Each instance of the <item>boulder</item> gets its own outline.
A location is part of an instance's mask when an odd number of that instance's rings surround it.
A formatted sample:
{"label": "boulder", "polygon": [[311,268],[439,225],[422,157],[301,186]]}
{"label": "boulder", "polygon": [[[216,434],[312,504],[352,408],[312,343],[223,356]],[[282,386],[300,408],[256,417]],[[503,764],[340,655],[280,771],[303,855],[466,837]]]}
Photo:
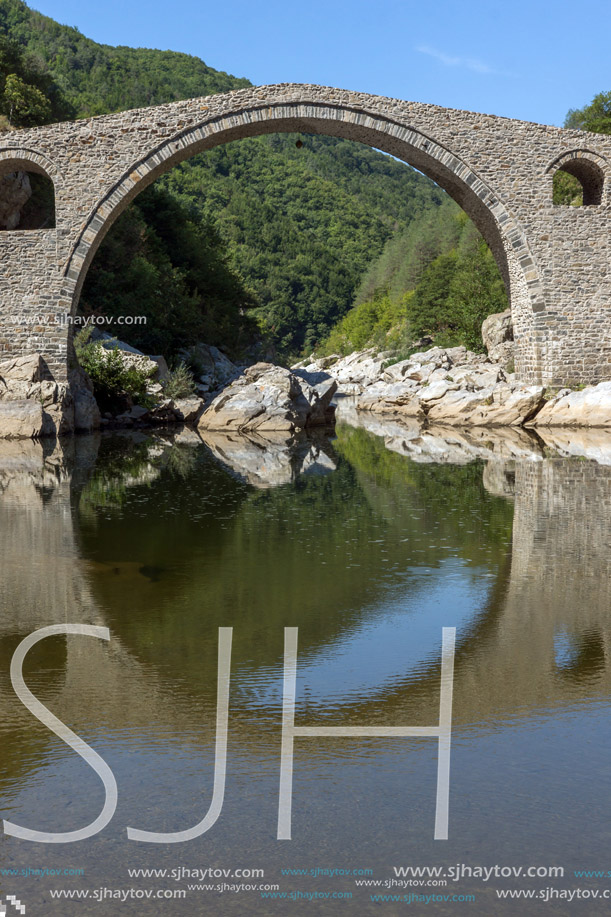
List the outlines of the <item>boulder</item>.
{"label": "boulder", "polygon": [[301,389],[308,402],[310,409],[307,425],[312,426],[327,424],[333,422],[335,410],[332,404],[332,400],[338,389],[337,381],[326,371],[310,372],[304,369],[294,371],[294,375],[298,378]]}
{"label": "boulder", "polygon": [[461,389],[448,391],[445,395],[430,406],[427,417],[431,423],[450,424],[489,425],[522,425],[536,413],[544,402],[544,390],[542,386],[534,386],[500,384],[494,387],[471,391]]}
{"label": "boulder", "polygon": [[2,387],[7,388],[9,381],[14,382],[19,382],[34,383],[39,381],[43,378],[44,372],[44,363],[40,354],[34,352],[34,354],[13,358],[0,363],[0,397],[2,397]]}
{"label": "boulder", "polygon": [[116,421],[121,424],[130,424],[144,419],[150,414],[149,409],[140,405],[134,405],[127,411],[117,416]]}
{"label": "boulder", "polygon": [[[46,367],[40,354],[34,354],[5,361],[0,366],[0,401],[3,413],[3,420],[0,426],[0,438],[35,438],[65,434],[74,431],[74,401],[69,383],[60,383],[44,378]],[[22,422],[18,421],[21,413]]]}
{"label": "boulder", "polygon": [[391,383],[383,382],[378,382],[368,387],[359,398],[357,402],[357,410],[383,414],[385,413],[424,419],[425,413],[419,395],[419,389],[417,383],[410,380],[400,382]]}
{"label": "boulder", "polygon": [[74,428],[76,432],[91,432],[100,428],[101,417],[98,405],[93,393],[93,386],[88,375],[79,367],[69,372],[69,381],[74,403]]}
{"label": "boulder", "polygon": [[36,439],[42,436],[45,425],[43,408],[39,401],[27,400],[0,401],[0,439]]}
{"label": "boulder", "polygon": [[515,348],[511,310],[507,309],[503,312],[490,315],[483,321],[481,332],[484,345],[492,362],[498,363],[505,369],[513,365],[515,360]]}
{"label": "boulder", "polygon": [[226,385],[239,375],[240,369],[223,353],[217,347],[205,344],[201,342],[179,352],[179,357],[185,362],[192,366],[197,367],[197,374],[201,385],[207,386],[210,391]]}
{"label": "boulder", "polygon": [[[355,386],[359,386],[361,390],[380,379],[385,361],[384,355],[375,353],[375,349],[371,348],[361,352],[356,352],[335,362],[330,366],[324,366],[337,381],[340,393],[344,391],[344,386],[350,386],[353,392]],[[310,365],[306,369],[315,371],[323,368],[319,363]]]}
{"label": "boulder", "polygon": [[200,418],[199,425],[201,429],[225,432],[236,431],[249,431],[262,433],[272,431],[290,432],[312,426],[328,423],[334,414],[329,402],[335,389],[334,381],[313,380],[314,385],[285,368],[266,363],[259,363],[250,367],[215,398]]}
{"label": "boulder", "polygon": [[0,228],[7,230],[12,230],[17,228],[20,222],[22,210],[32,195],[31,184],[27,173],[22,171],[8,173],[0,177]]}
{"label": "boulder", "polygon": [[197,423],[204,409],[205,405],[203,401],[197,397],[189,397],[191,398],[174,399],[173,408],[177,421],[185,423]]}
{"label": "boulder", "polygon": [[581,391],[562,390],[553,398],[545,403],[541,410],[533,419],[530,425],[537,427],[542,426],[559,427],[566,426],[589,427],[602,427],[611,426],[611,380],[594,386],[590,386]]}
{"label": "boulder", "polygon": [[120,352],[122,361],[126,367],[134,367],[145,372],[151,380],[162,380],[166,378],[169,372],[165,358],[161,356],[148,356],[136,348],[99,329],[94,327],[90,337],[92,341],[98,343],[106,350],[110,352],[117,350]]}
{"label": "boulder", "polygon": [[31,396],[40,402],[43,408],[43,423],[42,436],[57,436],[74,432],[74,400],[68,383],[43,382],[38,384],[38,391]]}

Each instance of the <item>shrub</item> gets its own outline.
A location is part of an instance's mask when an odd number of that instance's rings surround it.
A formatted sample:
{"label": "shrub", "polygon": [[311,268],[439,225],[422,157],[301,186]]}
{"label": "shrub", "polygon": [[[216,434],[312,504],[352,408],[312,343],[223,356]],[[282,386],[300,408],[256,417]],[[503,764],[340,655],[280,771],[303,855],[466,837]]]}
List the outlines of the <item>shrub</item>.
{"label": "shrub", "polygon": [[177,399],[189,397],[195,393],[195,384],[193,375],[188,365],[184,362],[179,362],[175,368],[171,370],[168,377],[164,383],[164,393],[168,398]]}
{"label": "shrub", "polygon": [[117,345],[111,351],[103,347],[100,343],[91,341],[92,328],[89,326],[75,336],[74,342],[76,355],[81,366],[87,373],[91,379],[100,410],[114,412],[128,407],[130,403],[146,404],[148,400],[147,388],[150,378],[150,373],[135,366],[127,366]]}

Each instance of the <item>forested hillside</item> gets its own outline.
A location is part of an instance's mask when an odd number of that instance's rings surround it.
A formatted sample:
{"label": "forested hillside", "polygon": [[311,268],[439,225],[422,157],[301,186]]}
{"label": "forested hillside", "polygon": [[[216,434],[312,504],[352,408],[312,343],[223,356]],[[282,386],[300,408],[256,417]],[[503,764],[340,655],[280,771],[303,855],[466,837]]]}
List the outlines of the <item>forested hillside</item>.
{"label": "forested hillside", "polygon": [[418,347],[417,341],[424,335],[432,336],[437,344],[443,346],[465,345],[476,352],[482,350],[481,325],[487,315],[507,309],[507,297],[499,271],[490,251],[471,221],[450,199],[434,211],[425,211],[403,232],[395,234],[386,245],[382,253],[366,271],[356,295],[356,304],[336,326],[318,349],[323,354],[340,353],[344,354],[373,345],[382,350],[396,350],[398,355],[406,356]]}

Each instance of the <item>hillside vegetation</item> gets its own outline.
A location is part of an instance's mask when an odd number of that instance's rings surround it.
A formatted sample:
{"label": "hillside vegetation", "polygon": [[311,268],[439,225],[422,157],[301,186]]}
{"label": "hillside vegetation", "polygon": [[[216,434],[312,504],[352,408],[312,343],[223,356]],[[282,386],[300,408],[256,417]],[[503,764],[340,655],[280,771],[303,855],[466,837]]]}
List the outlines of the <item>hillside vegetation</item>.
{"label": "hillside vegetation", "polygon": [[358,290],[356,304],[336,326],[317,351],[322,354],[340,353],[344,354],[370,346],[397,352],[397,356],[405,357],[418,348],[421,336],[431,336],[439,346],[465,345],[475,352],[482,351],[481,325],[487,315],[507,309],[507,298],[503,282],[490,250],[466,215],[450,200],[443,206],[416,219],[406,231],[393,237],[367,271]]}
{"label": "hillside vegetation", "polygon": [[[424,335],[432,335],[439,346],[462,344],[477,352],[483,349],[480,331],[485,316],[507,309],[507,297],[499,272],[490,251],[473,225],[453,202],[447,198],[440,207],[425,211],[404,230],[393,235],[378,258],[373,260],[363,276],[355,297],[355,304],[317,349],[320,354],[347,353],[370,346],[383,350],[395,350],[399,357],[407,356],[417,348],[417,339]],[[565,127],[599,133],[611,134],[611,92],[602,92],[582,109],[568,111]],[[560,170],[554,177],[554,204],[579,206],[582,202],[582,189],[578,179]]]}

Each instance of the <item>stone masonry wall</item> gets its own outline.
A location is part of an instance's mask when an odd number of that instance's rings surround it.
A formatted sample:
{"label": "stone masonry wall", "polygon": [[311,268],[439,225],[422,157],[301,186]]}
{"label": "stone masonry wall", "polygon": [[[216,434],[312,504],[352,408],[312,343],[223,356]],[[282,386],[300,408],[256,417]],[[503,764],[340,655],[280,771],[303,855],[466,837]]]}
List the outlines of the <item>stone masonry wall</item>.
{"label": "stone masonry wall", "polygon": [[[611,276],[607,267],[611,217],[611,137],[317,86],[284,84],[270,87],[254,87],[220,95],[10,133],[0,141],[0,173],[24,169],[46,173],[55,183],[56,230],[0,232],[0,249],[4,266],[0,280],[0,357],[41,349],[53,374],[65,377],[69,348],[67,316],[74,314],[87,269],[103,236],[126,205],[160,174],[188,157],[224,142],[268,132],[291,131],[327,134],[360,141],[391,153],[424,172],[452,195],[474,221],[492,249],[508,287],[517,340],[517,371],[522,380],[550,384],[600,381],[611,377]],[[582,162],[597,176],[599,204],[577,208],[552,206],[553,171],[567,164],[578,175]]]}

